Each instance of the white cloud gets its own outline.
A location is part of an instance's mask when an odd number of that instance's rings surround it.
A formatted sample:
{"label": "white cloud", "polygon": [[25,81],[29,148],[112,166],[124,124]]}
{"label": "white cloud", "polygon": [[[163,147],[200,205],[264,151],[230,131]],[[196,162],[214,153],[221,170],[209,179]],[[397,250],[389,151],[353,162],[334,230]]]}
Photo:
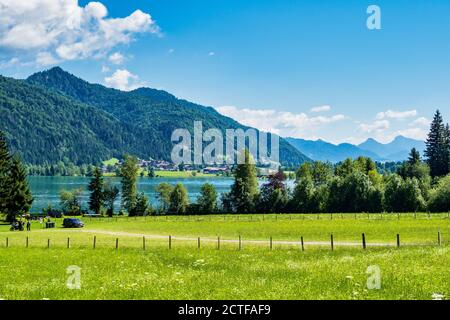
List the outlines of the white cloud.
{"label": "white cloud", "polygon": [[39,52],[36,57],[36,61],[39,65],[46,66],[53,65],[58,63],[58,59],[54,57],[51,53],[47,52]]}
{"label": "white cloud", "polygon": [[419,117],[421,118],[418,118],[411,123],[410,126],[414,126],[416,125],[423,126],[427,127],[430,126],[431,122],[430,120],[424,117]]}
{"label": "white cloud", "polygon": [[372,123],[368,124],[367,123],[363,123],[358,126],[358,129],[366,133],[372,133],[382,131],[389,129],[390,125],[390,122],[387,120],[377,120]]}
{"label": "white cloud", "polygon": [[107,86],[113,88],[124,91],[130,91],[139,88],[145,85],[140,81],[138,76],[132,73],[125,69],[118,69],[109,77],[105,77],[104,81]]}
{"label": "white cloud", "polygon": [[20,60],[18,58],[14,57],[6,61],[0,61],[0,68],[8,68],[13,67],[19,64],[20,64]]}
{"label": "white cloud", "polygon": [[150,15],[139,10],[124,18],[109,18],[107,9],[101,2],[90,2],[84,7],[80,6],[77,0],[29,0],[25,1],[7,0],[0,0],[1,13],[0,18],[0,48],[23,55],[28,59],[33,59],[36,63],[46,65],[66,60],[97,58],[105,55],[119,44],[126,44],[132,41],[135,34],[145,32],[159,34],[159,29],[155,22]]}
{"label": "white cloud", "polygon": [[309,111],[316,113],[323,112],[327,112],[331,110],[331,106],[327,105],[322,105],[324,106],[319,106],[311,108],[311,110]]}
{"label": "white cloud", "polygon": [[120,52],[116,52],[112,54],[111,54],[108,59],[110,62],[116,65],[120,65],[124,63],[125,59],[125,55],[124,57]]}
{"label": "white cloud", "polygon": [[387,110],[389,111],[378,113],[376,117],[377,120],[390,119],[404,119],[413,117],[417,116],[417,110],[399,111]]}
{"label": "white cloud", "polygon": [[214,56],[215,54],[215,52],[212,52],[212,51],[207,54],[210,56]]}
{"label": "white cloud", "polygon": [[419,140],[426,140],[428,134],[428,130],[421,128],[407,128],[409,129],[398,130],[391,134],[391,140],[400,135],[409,138]]}
{"label": "white cloud", "polygon": [[[391,141],[396,137],[400,135],[406,137],[419,140],[425,140],[428,132],[426,128],[414,127],[416,128],[407,128],[405,129],[401,128],[395,129],[391,128],[389,121],[385,120],[377,120],[370,124],[360,124],[358,129],[364,133],[364,139],[371,137],[383,143],[387,143]],[[357,137],[347,138],[347,141],[359,141],[363,140],[362,138]]]}
{"label": "white cloud", "polygon": [[110,68],[107,66],[103,65],[101,71],[102,73],[106,73],[110,71]]}
{"label": "white cloud", "polygon": [[256,128],[266,132],[271,132],[282,136],[286,136],[308,138],[312,138],[316,137],[315,133],[324,126],[333,123],[348,119],[345,115],[339,114],[328,117],[322,116],[311,117],[304,113],[296,113],[279,111],[271,109],[240,109],[234,106],[223,106],[217,108],[217,111],[236,120],[242,124]]}

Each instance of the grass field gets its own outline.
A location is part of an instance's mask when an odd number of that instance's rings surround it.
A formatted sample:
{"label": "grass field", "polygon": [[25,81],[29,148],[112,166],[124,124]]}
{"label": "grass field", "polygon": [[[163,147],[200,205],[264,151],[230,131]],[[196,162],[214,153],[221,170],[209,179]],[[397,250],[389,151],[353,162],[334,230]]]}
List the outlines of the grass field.
{"label": "grass field", "polygon": [[[32,232],[9,232],[7,226],[0,226],[0,298],[5,299],[431,299],[436,294],[448,298],[450,294],[450,221],[446,215],[377,215],[324,215],[315,215],[260,215],[128,218],[108,219],[84,219],[85,229],[69,230],[59,228],[47,230],[34,222]],[[66,287],[67,267],[73,265],[81,267],[81,290],[70,290]],[[377,265],[381,272],[381,289],[369,290],[366,285],[368,277],[367,267]],[[367,250],[361,248],[361,235],[364,231],[367,239]],[[396,234],[401,235],[401,248],[396,247]],[[304,237],[304,252],[298,242],[300,235]],[[334,251],[331,250],[330,233],[334,236]],[[441,233],[441,246],[436,242],[439,229]],[[172,235],[170,251],[167,236]],[[218,250],[218,236],[220,236],[220,250]],[[273,239],[271,251],[269,237]],[[242,240],[239,251],[239,235]],[[71,241],[67,249],[67,237]],[[116,251],[116,238],[119,242]]]}

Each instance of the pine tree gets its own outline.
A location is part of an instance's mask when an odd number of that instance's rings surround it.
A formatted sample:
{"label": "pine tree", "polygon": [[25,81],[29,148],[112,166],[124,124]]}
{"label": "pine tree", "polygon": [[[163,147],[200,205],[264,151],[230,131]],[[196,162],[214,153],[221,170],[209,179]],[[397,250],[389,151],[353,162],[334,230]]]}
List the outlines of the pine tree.
{"label": "pine tree", "polygon": [[411,165],[415,165],[419,163],[420,163],[421,159],[420,157],[420,153],[418,152],[416,148],[413,148],[410,153],[409,155],[408,162]]}
{"label": "pine tree", "polygon": [[6,199],[8,195],[9,188],[7,184],[7,177],[8,177],[11,164],[11,156],[10,156],[5,134],[0,130],[0,213],[6,213]]}
{"label": "pine tree", "polygon": [[243,213],[250,213],[254,211],[258,198],[259,193],[258,189],[257,170],[250,152],[246,148],[244,156],[245,161],[241,164],[238,164],[234,173],[235,181],[231,188],[230,195],[234,212]]}
{"label": "pine tree", "polygon": [[446,132],[445,130],[446,136],[446,143],[447,155],[448,169],[447,169],[450,174],[450,127],[448,123],[447,122],[446,128]]}
{"label": "pine tree", "polygon": [[28,184],[26,171],[20,160],[19,156],[14,156],[12,160],[9,174],[7,178],[7,182],[9,191],[6,200],[6,208],[5,212],[7,215],[7,221],[14,221],[16,214],[27,214],[31,208],[33,202],[33,198]]}
{"label": "pine tree", "polygon": [[433,120],[431,124],[431,128],[426,142],[426,146],[425,155],[427,159],[427,162],[430,168],[430,173],[432,177],[446,176],[449,172],[449,145],[448,130],[444,125],[441,113],[437,110]]}
{"label": "pine tree", "polygon": [[89,209],[93,211],[97,215],[101,213],[101,209],[104,203],[104,182],[103,175],[101,171],[98,167],[95,167],[92,173],[92,178],[88,186],[88,190],[90,191],[89,205]]}

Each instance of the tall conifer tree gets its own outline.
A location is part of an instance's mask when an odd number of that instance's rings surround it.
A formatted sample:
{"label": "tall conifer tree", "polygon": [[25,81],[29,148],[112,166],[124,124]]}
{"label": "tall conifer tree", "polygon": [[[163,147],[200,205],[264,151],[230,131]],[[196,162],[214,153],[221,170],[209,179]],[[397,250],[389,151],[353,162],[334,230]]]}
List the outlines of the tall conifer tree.
{"label": "tall conifer tree", "polygon": [[8,194],[9,189],[7,185],[7,180],[11,164],[11,157],[9,153],[8,146],[5,134],[0,130],[0,213],[6,213],[6,202]]}
{"label": "tall conifer tree", "polygon": [[445,126],[440,112],[437,110],[433,120],[431,124],[431,128],[426,142],[426,146],[425,155],[427,159],[427,162],[430,167],[430,173],[432,177],[437,177],[447,175],[449,172],[449,145],[448,130]]}
{"label": "tall conifer tree", "polygon": [[92,178],[89,184],[88,189],[90,191],[89,206],[90,210],[94,211],[95,214],[100,214],[102,208],[104,203],[104,181],[103,176],[101,170],[97,167],[95,167],[92,173]]}
{"label": "tall conifer tree", "polygon": [[12,159],[9,174],[6,180],[7,180],[8,189],[6,201],[6,208],[5,212],[7,215],[7,221],[13,221],[18,214],[27,214],[31,208],[33,202],[33,198],[28,184],[26,171],[20,160],[19,156],[14,156]]}

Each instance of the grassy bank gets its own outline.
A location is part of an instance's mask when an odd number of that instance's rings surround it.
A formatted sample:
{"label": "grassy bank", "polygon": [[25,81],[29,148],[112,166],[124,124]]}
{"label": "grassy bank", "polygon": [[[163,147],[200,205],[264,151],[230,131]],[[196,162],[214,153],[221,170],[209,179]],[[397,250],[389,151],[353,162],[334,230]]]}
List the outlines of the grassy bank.
{"label": "grassy bank", "polygon": [[[76,250],[56,249],[1,249],[0,298],[5,299],[432,299],[434,293],[448,297],[450,293],[448,266],[450,255],[449,248],[427,248],[371,249],[366,252],[354,249],[339,249],[333,252],[323,249],[316,249],[305,252],[295,251],[267,251],[256,249],[219,251],[210,249],[196,250],[181,248],[170,250],[160,248],[144,251],[136,249],[121,250],[105,249],[80,249]],[[69,290],[66,286],[67,277],[66,268],[73,265],[79,266],[81,270],[81,290]],[[371,291],[366,287],[368,266],[377,265],[381,271],[381,289]]]}
{"label": "grassy bank", "polygon": [[[435,293],[449,297],[450,277],[448,266],[450,261],[449,220],[446,215],[409,214],[395,215],[346,215],[296,215],[252,215],[130,218],[106,219],[84,219],[86,227],[82,229],[42,229],[40,223],[33,223],[32,232],[10,232],[7,225],[0,226],[0,298],[5,299],[431,299]],[[81,267],[81,290],[69,290],[66,286],[67,276],[66,269],[70,266]],[[368,277],[367,270],[368,266],[377,266],[381,272],[381,289],[369,290],[366,284]],[[368,246],[364,251],[361,246],[361,232],[365,232]],[[297,243],[301,234],[305,239],[305,250]],[[401,236],[401,248],[394,246],[398,232]],[[441,247],[437,243],[437,230],[441,231]],[[331,232],[335,241],[333,251],[330,246]],[[168,235],[172,235],[171,246],[169,250]],[[269,237],[274,237],[271,251]],[[242,236],[241,247],[237,239]],[[219,248],[216,236],[220,236]],[[197,237],[201,237],[200,249]],[[384,246],[373,246],[377,242]]]}
{"label": "grassy bank", "polygon": [[[332,233],[336,242],[343,241],[360,243],[364,232],[368,243],[379,242],[395,244],[397,233],[401,238],[401,242],[407,244],[435,244],[440,231],[442,243],[450,242],[450,220],[447,214],[431,214],[419,213],[417,214],[332,214],[311,214],[303,215],[299,214],[285,215],[220,215],[198,216],[168,216],[101,218],[81,218],[87,224],[83,230],[95,233],[96,229],[111,232],[168,236],[208,237],[213,238],[219,236],[225,239],[236,239],[240,236],[245,240],[267,240],[271,237],[275,240],[298,241],[302,235],[306,241],[328,241]],[[54,230],[40,230],[44,237],[61,234]],[[0,238],[8,234],[8,226],[0,226]],[[42,228],[41,224],[34,222],[33,230]],[[57,226],[61,226],[63,220],[55,219]]]}

